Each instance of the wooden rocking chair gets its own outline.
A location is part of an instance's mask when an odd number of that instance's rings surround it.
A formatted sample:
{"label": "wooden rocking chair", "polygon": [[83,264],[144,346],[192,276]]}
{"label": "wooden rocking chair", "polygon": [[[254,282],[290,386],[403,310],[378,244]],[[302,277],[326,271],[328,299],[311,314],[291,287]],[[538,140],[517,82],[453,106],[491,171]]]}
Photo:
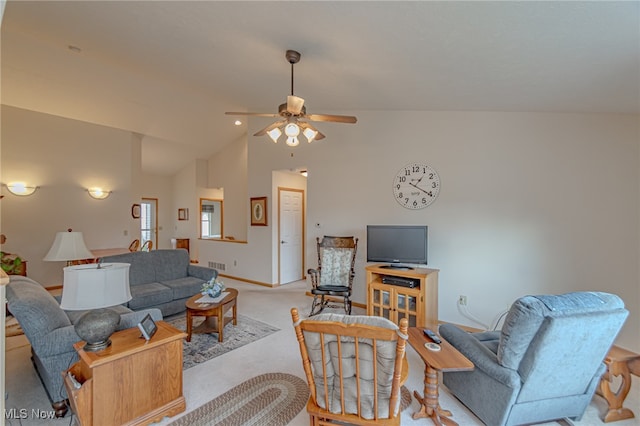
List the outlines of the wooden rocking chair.
{"label": "wooden rocking chair", "polygon": [[314,296],[309,317],[318,314],[326,307],[339,307],[340,305],[330,304],[334,302],[343,303],[346,314],[351,314],[351,299],[352,285],[355,274],[355,262],[358,239],[351,236],[345,237],[324,236],[322,240],[316,238],[317,244],[318,267],[307,271],[311,279],[312,285],[311,292]]}
{"label": "wooden rocking chair", "polygon": [[300,349],[303,365],[310,391],[307,407],[311,426],[340,424],[371,425],[400,425],[400,390],[408,375],[408,365],[405,355],[408,323],[406,318],[401,319],[399,326],[385,318],[372,316],[351,316],[340,314],[325,313],[300,321],[297,309],[293,307],[291,314]]}

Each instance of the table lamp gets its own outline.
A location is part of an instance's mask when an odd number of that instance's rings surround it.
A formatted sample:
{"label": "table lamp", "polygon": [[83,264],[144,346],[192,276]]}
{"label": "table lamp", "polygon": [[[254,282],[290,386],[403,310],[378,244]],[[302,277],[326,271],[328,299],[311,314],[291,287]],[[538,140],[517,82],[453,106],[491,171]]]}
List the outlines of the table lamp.
{"label": "table lamp", "polygon": [[116,329],[120,321],[120,315],[109,307],[125,303],[131,299],[129,283],[129,273],[130,263],[107,263],[105,264],[89,264],[65,267],[62,297],[60,307],[64,310],[89,310],[76,321],[74,326],[76,332],[86,343],[83,349],[89,352],[96,352],[107,348],[111,343],[110,337]]}
{"label": "table lamp", "polygon": [[94,255],[87,248],[84,241],[82,232],[74,232],[70,229],[66,232],[58,232],[52,245],[49,251],[43,260],[48,261],[66,261],[69,267],[72,260],[93,259]]}

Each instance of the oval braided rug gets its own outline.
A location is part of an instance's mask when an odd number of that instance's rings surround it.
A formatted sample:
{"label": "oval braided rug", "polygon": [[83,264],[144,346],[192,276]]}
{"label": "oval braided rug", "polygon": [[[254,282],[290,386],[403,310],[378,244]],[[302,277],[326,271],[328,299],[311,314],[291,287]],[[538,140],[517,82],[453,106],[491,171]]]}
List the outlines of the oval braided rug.
{"label": "oval braided rug", "polygon": [[180,426],[195,425],[199,426],[220,425],[236,426],[240,425],[283,426],[287,424],[305,407],[309,397],[309,391],[306,381],[294,375],[283,373],[267,373],[248,380],[242,383],[200,407],[171,423],[170,426]]}
{"label": "oval braided rug", "polygon": [[[237,426],[241,425],[268,426],[285,426],[305,407],[309,397],[309,391],[306,381],[296,376],[284,373],[268,373],[253,378],[242,383],[191,412],[170,423],[169,426]],[[401,392],[401,411],[408,407],[411,402],[411,393],[402,385]]]}

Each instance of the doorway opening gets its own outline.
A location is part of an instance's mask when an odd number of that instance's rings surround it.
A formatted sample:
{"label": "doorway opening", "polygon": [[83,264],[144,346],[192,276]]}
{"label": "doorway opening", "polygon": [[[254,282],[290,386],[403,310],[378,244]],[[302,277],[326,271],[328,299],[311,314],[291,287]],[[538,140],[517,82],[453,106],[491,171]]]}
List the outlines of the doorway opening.
{"label": "doorway opening", "polygon": [[142,198],[141,204],[140,221],[140,240],[142,245],[148,241],[151,241],[151,247],[158,247],[157,237],[158,231],[158,198]]}

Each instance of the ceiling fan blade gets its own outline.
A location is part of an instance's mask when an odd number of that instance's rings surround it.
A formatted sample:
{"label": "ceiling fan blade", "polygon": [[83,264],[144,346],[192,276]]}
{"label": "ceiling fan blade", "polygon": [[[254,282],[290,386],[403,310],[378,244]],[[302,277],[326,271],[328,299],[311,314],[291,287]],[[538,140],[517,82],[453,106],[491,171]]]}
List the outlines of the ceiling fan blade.
{"label": "ceiling fan blade", "polygon": [[353,116],[334,115],[320,114],[309,114],[304,117],[312,121],[324,121],[329,122],[350,123],[357,123],[357,118]]}
{"label": "ceiling fan blade", "polygon": [[287,95],[287,111],[293,115],[298,115],[301,113],[304,103],[304,99],[293,95],[289,95],[288,97]]}
{"label": "ceiling fan blade", "polygon": [[282,120],[273,123],[267,126],[254,134],[254,136],[260,136],[264,135],[269,131],[286,123],[286,120]]}
{"label": "ceiling fan blade", "polygon": [[242,112],[225,112],[226,115],[235,115],[250,116],[271,117],[278,117],[281,115],[274,113],[262,113]]}

